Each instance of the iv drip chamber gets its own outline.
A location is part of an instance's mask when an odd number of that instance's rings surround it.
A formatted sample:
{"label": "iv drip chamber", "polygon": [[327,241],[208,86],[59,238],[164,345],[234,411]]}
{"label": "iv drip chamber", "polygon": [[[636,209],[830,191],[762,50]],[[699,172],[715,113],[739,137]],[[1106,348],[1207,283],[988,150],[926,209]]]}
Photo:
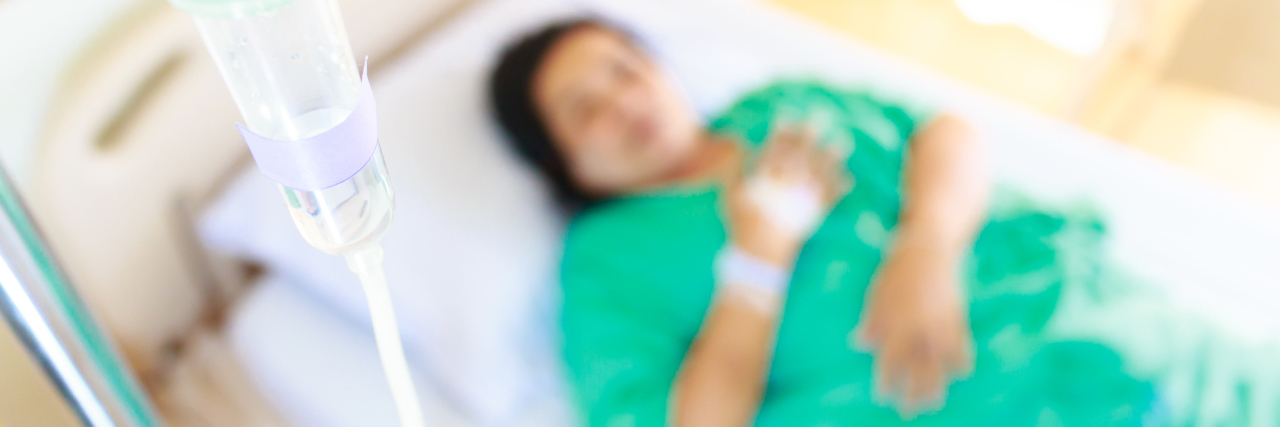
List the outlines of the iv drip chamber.
{"label": "iv drip chamber", "polygon": [[[228,87],[249,131],[267,138],[284,141],[296,141],[329,131],[355,111],[361,92],[361,77],[336,3],[331,0],[170,0],[175,6],[191,14],[204,41]],[[344,255],[376,246],[392,219],[394,197],[380,149],[376,149],[363,168],[346,180],[325,188],[302,189],[279,185],[289,212],[298,230],[311,245],[330,254]]]}

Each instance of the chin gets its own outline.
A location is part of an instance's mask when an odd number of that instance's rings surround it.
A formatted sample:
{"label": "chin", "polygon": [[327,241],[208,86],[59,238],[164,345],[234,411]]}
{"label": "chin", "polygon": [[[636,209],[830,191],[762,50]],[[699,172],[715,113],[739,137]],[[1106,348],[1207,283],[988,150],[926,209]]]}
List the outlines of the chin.
{"label": "chin", "polygon": [[682,142],[676,143],[667,142],[662,144],[655,144],[650,152],[646,154],[647,163],[652,167],[651,171],[654,176],[659,178],[681,173],[680,171],[687,165],[692,157],[694,152],[692,144]]}
{"label": "chin", "polygon": [[667,138],[652,145],[653,149],[652,158],[661,159],[666,163],[671,164],[679,164],[694,152],[695,144],[683,139]]}

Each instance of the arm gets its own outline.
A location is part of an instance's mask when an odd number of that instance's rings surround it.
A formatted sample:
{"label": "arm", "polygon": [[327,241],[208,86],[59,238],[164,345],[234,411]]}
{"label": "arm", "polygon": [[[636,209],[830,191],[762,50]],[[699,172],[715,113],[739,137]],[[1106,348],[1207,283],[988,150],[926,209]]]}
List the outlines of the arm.
{"label": "arm", "polygon": [[871,349],[875,355],[876,390],[880,395],[896,401],[905,415],[942,403],[950,376],[965,376],[972,368],[972,347],[965,302],[960,282],[960,268],[983,218],[989,189],[981,143],[969,126],[958,118],[944,115],[923,126],[911,139],[904,179],[905,195],[895,242],[870,289],[858,338],[861,346]]}
{"label": "arm", "polygon": [[[716,295],[698,335],[687,352],[674,386],[672,419],[676,426],[742,426],[750,424],[758,409],[772,355],[786,284],[800,248],[836,201],[848,192],[850,180],[837,155],[817,149],[811,134],[785,133],[768,146],[746,184],[735,183],[729,187],[728,225],[729,245],[748,258],[752,265],[772,272],[765,281],[776,282],[774,287],[753,286],[751,274],[737,275],[726,273],[718,266]],[[810,214],[797,221],[781,221],[769,212],[768,205],[779,201],[763,199],[752,187],[758,177],[796,192],[810,190],[813,196]]]}
{"label": "arm", "polygon": [[758,309],[749,296],[735,293],[718,297],[707,315],[702,329],[686,356],[675,386],[673,419],[676,426],[748,426],[758,408],[771,357],[778,315],[776,309],[771,312]]}
{"label": "arm", "polygon": [[969,125],[955,116],[943,115],[930,122],[912,137],[905,175],[906,201],[899,222],[901,245],[924,244],[945,252],[955,258],[961,257],[969,248],[985,213],[988,199],[989,180],[981,141]]}

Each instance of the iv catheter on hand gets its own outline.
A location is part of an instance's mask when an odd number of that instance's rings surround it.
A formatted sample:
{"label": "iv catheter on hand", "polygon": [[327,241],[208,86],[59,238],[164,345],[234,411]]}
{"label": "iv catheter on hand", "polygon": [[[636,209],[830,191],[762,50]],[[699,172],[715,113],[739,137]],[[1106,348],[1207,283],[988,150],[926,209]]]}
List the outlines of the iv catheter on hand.
{"label": "iv catheter on hand", "polygon": [[239,128],[261,172],[278,183],[292,221],[309,244],[327,253],[343,256],[351,270],[359,276],[369,305],[379,352],[403,426],[423,426],[423,418],[404,356],[382,268],[381,239],[391,221],[394,199],[377,138],[376,108],[365,70],[358,70],[335,0],[170,0],[171,4],[192,16],[246,124]]}

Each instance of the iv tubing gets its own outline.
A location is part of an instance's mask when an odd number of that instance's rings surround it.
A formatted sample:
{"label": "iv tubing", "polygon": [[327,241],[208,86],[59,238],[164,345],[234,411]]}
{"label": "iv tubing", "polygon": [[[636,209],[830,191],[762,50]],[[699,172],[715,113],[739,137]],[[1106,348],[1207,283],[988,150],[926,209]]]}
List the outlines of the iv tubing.
{"label": "iv tubing", "polygon": [[398,411],[402,427],[421,427],[425,425],[419,402],[410,374],[401,343],[392,305],[392,300],[387,288],[385,276],[382,267],[383,250],[379,244],[371,247],[346,255],[347,266],[359,276],[365,293],[371,315],[375,338],[382,364]]}

